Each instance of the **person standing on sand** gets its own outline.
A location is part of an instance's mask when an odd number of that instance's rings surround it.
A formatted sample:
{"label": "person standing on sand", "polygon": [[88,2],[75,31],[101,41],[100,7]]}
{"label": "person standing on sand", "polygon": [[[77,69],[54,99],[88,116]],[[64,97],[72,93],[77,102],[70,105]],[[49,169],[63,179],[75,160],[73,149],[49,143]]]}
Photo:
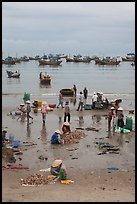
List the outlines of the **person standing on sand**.
{"label": "person standing on sand", "polygon": [[30,117],[33,121],[33,117],[31,116],[30,115],[31,109],[30,102],[31,104],[30,100],[28,100],[26,101],[27,107],[26,106],[27,117],[27,121],[29,124],[29,119]]}
{"label": "person standing on sand", "polygon": [[46,115],[48,112],[47,108],[48,106],[46,101],[45,100],[42,104],[41,111],[42,116],[43,124],[45,124],[46,116]]}
{"label": "person standing on sand", "polygon": [[113,107],[112,106],[108,113],[108,129],[109,133],[111,130],[111,126],[112,116],[113,118],[115,108]]}
{"label": "person standing on sand", "polygon": [[64,121],[65,123],[67,118],[68,118],[68,122],[70,122],[70,112],[69,101],[66,101],[65,105],[64,114]]}
{"label": "person standing on sand", "polygon": [[123,109],[124,108],[120,107],[115,111],[117,112],[118,120],[118,126],[122,128],[124,127],[124,118]]}
{"label": "person standing on sand", "polygon": [[77,89],[75,83],[73,86],[75,96],[76,98]]}
{"label": "person standing on sand", "polygon": [[95,109],[95,107],[98,97],[96,93],[94,91],[94,93],[92,97],[92,109]]}
{"label": "person standing on sand", "polygon": [[88,91],[86,87],[85,87],[83,91],[84,97],[84,105],[86,105],[86,101],[88,96]]}
{"label": "person standing on sand", "polygon": [[77,110],[78,112],[80,108],[81,112],[83,108],[83,101],[84,99],[83,94],[84,93],[80,92],[79,103]]}
{"label": "person standing on sand", "polygon": [[63,96],[60,90],[59,97],[59,104],[57,106],[58,109],[61,104],[62,109],[63,107],[64,109],[63,104]]}

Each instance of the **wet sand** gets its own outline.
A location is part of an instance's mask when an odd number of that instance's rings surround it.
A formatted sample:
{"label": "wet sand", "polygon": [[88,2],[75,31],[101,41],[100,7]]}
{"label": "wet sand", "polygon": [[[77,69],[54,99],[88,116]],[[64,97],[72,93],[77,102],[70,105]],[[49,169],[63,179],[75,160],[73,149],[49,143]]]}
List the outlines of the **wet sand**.
{"label": "wet sand", "polygon": [[[2,124],[3,127],[8,127],[8,134],[13,133],[15,138],[20,140],[21,144],[25,141],[31,141],[37,144],[31,147],[26,147],[26,150],[23,150],[23,155],[16,156],[16,163],[24,165],[29,167],[29,170],[2,170],[2,200],[10,202],[14,201],[17,202],[35,201],[50,202],[79,202],[83,201],[88,202],[135,202],[135,134],[134,130],[127,134],[120,133],[116,134],[110,133],[107,132],[107,121],[106,117],[108,110],[85,110],[77,112],[76,110],[76,106],[71,105],[71,129],[91,127],[97,128],[99,132],[93,131],[80,130],[86,132],[86,137],[78,141],[80,143],[65,145],[50,145],[50,137],[56,128],[61,130],[63,122],[63,109],[59,108],[59,109],[56,108],[48,113],[45,126],[42,125],[41,113],[35,114],[32,112],[31,114],[34,118],[33,123],[27,125],[27,122],[17,121],[17,117],[7,116],[8,112],[16,106],[12,103],[11,105],[3,105],[2,115],[3,119]],[[21,186],[20,179],[28,176],[34,173],[39,173],[41,169],[48,169],[55,158],[61,158],[67,169],[68,179],[74,180],[74,183],[69,185],[61,184],[58,180],[56,183],[35,187],[27,187]],[[108,142],[111,144],[119,146],[120,150],[120,154],[106,154],[98,155],[99,151],[98,147],[95,143],[98,141],[103,141]],[[116,167],[120,170],[108,170],[107,167]],[[42,155],[48,159],[45,160],[40,160],[38,156]],[[128,110],[124,111],[124,116],[128,115]],[[14,99],[17,103],[15,104],[19,104],[18,99]],[[67,150],[73,148],[76,150],[69,151]],[[50,173],[46,172],[44,174],[48,175]],[[22,160],[18,160],[20,156]],[[2,165],[5,165],[4,160]]]}

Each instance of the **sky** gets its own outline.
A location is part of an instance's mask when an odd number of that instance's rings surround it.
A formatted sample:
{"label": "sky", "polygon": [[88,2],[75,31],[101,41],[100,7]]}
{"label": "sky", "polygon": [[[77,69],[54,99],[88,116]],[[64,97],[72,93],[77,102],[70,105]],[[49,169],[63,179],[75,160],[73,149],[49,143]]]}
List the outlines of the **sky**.
{"label": "sky", "polygon": [[6,57],[7,55],[14,56],[21,56],[25,55],[30,56],[40,55],[52,53],[58,53],[70,55],[76,54],[106,56],[125,55],[129,52],[135,52],[135,2],[2,2],[2,54]]}

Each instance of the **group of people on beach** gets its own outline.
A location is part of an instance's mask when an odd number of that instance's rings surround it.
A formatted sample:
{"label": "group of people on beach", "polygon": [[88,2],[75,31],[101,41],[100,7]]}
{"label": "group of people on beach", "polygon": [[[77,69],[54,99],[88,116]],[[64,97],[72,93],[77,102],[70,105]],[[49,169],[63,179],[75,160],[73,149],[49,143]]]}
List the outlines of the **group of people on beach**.
{"label": "group of people on beach", "polygon": [[[112,131],[110,130],[113,129],[113,131],[116,126],[123,127],[124,125],[124,117],[122,108],[118,106],[112,106],[109,111],[108,114],[108,131]],[[59,97],[59,104],[58,102],[57,108],[59,108],[61,106],[64,110],[64,122],[62,128],[62,132],[64,133],[71,132],[70,127],[71,113],[68,99],[65,103],[65,105],[63,104],[64,102],[62,94],[60,90]],[[21,113],[21,115],[27,117],[27,122],[29,125],[29,119],[32,119],[33,122],[33,117],[30,115],[32,106],[34,108],[36,108],[33,110],[38,110],[39,105],[37,100],[34,100],[31,107],[31,101],[29,100],[27,100],[23,102],[25,103],[20,104],[20,106],[18,109]],[[86,103],[88,96],[88,91],[86,87],[82,90],[84,91],[80,91],[78,106],[76,110],[77,111],[82,111]],[[99,92],[97,93],[94,92],[91,98],[92,102],[92,109],[96,109],[96,104],[100,99],[101,103],[108,104],[108,102],[107,98],[103,95],[104,94]],[[45,101],[42,102],[40,108],[41,108],[41,112],[43,125],[45,125],[46,120],[46,116],[48,113],[48,103]],[[58,143],[62,143],[60,136],[61,134],[60,130],[56,130],[52,136],[51,137],[51,143],[53,144]],[[75,98],[77,95],[77,89],[75,84],[73,87],[75,95]]]}

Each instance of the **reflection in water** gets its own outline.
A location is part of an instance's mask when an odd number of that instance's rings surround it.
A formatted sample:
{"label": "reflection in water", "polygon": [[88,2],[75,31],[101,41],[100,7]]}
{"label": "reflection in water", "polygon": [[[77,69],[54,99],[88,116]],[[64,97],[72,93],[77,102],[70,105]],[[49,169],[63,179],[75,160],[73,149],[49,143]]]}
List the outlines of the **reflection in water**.
{"label": "reflection in water", "polygon": [[40,88],[51,88],[51,84],[43,84],[39,83]]}
{"label": "reflection in water", "polygon": [[118,145],[119,146],[123,147],[124,143],[123,133],[119,133],[111,132],[112,131],[108,132],[107,138],[109,138],[112,142],[113,140],[114,144]]}
{"label": "reflection in water", "polygon": [[62,118],[63,117],[59,116],[59,128],[57,129],[61,130],[62,126]]}
{"label": "reflection in water", "polygon": [[118,134],[114,134],[114,138],[115,140],[118,144],[118,145],[122,147],[124,142],[123,139],[123,134],[121,133],[116,133]]}
{"label": "reflection in water", "polygon": [[31,135],[30,123],[27,123],[27,135],[26,133],[27,137],[28,137],[32,136]]}
{"label": "reflection in water", "polygon": [[76,104],[76,97],[71,97],[70,99],[70,103],[73,103],[74,107]]}
{"label": "reflection in water", "polygon": [[[13,82],[14,82],[14,84],[20,84],[20,78],[8,78],[8,80],[7,80],[7,84],[13,84]],[[13,81],[14,80],[14,81]]]}
{"label": "reflection in water", "polygon": [[84,120],[83,116],[79,116],[79,125],[81,128],[82,124],[83,126]]}
{"label": "reflection in water", "polygon": [[47,132],[45,124],[42,125],[41,136],[41,140],[44,142],[48,141],[47,140]]}
{"label": "reflection in water", "polygon": [[26,114],[21,114],[23,115],[19,115],[19,118],[18,116],[17,121],[20,119],[20,122],[25,122],[26,116]]}
{"label": "reflection in water", "polygon": [[101,116],[99,115],[94,115],[92,116],[93,124],[97,124],[95,123],[102,124],[100,123],[101,119]]}

